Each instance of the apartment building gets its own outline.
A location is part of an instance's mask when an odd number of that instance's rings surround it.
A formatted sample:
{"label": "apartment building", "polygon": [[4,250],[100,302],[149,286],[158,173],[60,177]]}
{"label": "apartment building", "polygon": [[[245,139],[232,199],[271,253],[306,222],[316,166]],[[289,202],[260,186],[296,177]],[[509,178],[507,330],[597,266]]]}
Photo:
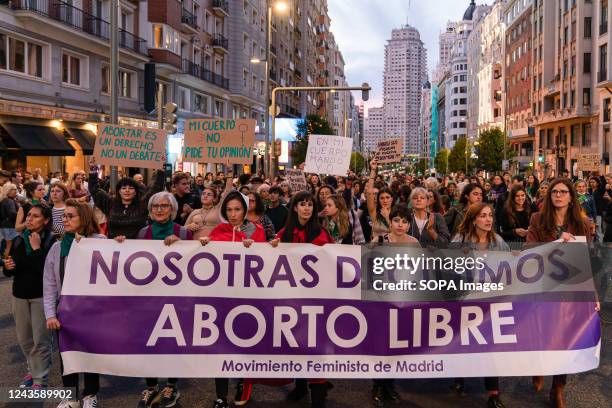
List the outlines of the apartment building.
{"label": "apartment building", "polygon": [[594,65],[597,60],[599,28],[596,24],[598,17],[596,2],[580,2],[572,0],[533,0],[533,46],[532,70],[534,79],[532,109],[537,145],[541,152],[543,160],[538,165],[538,169],[546,174],[557,174],[565,168],[573,174],[577,174],[576,163],[578,154],[600,154],[604,144],[599,133],[598,114],[599,107],[594,99],[598,72],[598,67]]}
{"label": "apartment building", "polygon": [[[109,1],[83,1],[69,3],[46,0],[30,1],[5,1],[0,7],[0,147],[3,152],[1,167],[6,169],[21,168],[26,169],[41,168],[44,173],[51,171],[65,171],[72,172],[86,168],[85,156],[92,154],[97,124],[110,120],[109,63],[110,46]],[[144,64],[149,61],[147,40],[142,34],[141,7],[143,2],[121,0],[119,36],[120,54],[119,81],[119,117],[121,123],[143,126],[157,126],[143,109],[142,83]]]}
{"label": "apartment building", "polygon": [[612,24],[610,16],[610,0],[595,0],[593,7],[593,14],[594,14],[592,30],[592,36],[596,38],[594,46],[595,59],[594,63],[597,71],[596,86],[594,90],[593,101],[599,108],[599,114],[597,128],[597,133],[601,135],[599,144],[606,172],[608,172],[610,163],[612,159],[612,133],[611,135],[612,119]]}
{"label": "apartment building", "polygon": [[368,109],[367,113],[368,113],[364,120],[364,152],[369,157],[375,153],[379,142],[385,139],[384,109],[383,107],[373,107]]}

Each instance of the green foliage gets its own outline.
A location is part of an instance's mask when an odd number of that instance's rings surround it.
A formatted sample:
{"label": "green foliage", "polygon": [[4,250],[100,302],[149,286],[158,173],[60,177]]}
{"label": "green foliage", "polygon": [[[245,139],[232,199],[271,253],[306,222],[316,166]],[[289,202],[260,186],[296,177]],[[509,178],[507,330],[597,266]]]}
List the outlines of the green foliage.
{"label": "green foliage", "polygon": [[441,173],[448,174],[449,170],[447,167],[448,167],[450,151],[447,149],[441,149],[437,154],[434,160],[434,168],[435,166],[437,172]]}
{"label": "green foliage", "polygon": [[291,155],[294,165],[298,165],[305,162],[308,143],[308,135],[312,134],[327,135],[334,135],[334,130],[330,125],[323,117],[316,115],[308,115],[305,119],[299,122],[297,126],[297,130],[296,141],[292,143]]}
{"label": "green foliage", "polygon": [[[448,159],[448,163],[449,171],[452,172],[465,171],[466,165],[466,137],[460,137],[455,144],[450,152]],[[468,168],[472,168],[473,165],[471,158],[468,162]]]}
{"label": "green foliage", "polygon": [[[494,128],[482,132],[479,137],[477,144],[474,148],[475,152],[478,157],[476,160],[476,165],[480,168],[492,172],[501,171],[504,152],[504,135],[502,130],[498,128]],[[514,155],[514,151],[510,149],[508,144],[506,143],[507,160],[511,160]]]}
{"label": "green foliage", "polygon": [[424,174],[427,172],[429,165],[428,160],[424,158],[422,159],[421,159],[416,163],[414,167],[417,173]]}
{"label": "green foliage", "polygon": [[353,152],[351,155],[350,166],[350,170],[352,170],[357,174],[362,174],[360,173],[364,170],[366,163],[366,161],[362,154],[358,152]]}

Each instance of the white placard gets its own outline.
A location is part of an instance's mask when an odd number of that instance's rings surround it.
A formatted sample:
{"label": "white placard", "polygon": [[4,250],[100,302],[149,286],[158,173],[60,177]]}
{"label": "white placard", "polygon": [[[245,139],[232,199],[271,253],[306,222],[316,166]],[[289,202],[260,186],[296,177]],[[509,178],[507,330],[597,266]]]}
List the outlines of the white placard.
{"label": "white placard", "polygon": [[353,139],[338,136],[322,135],[315,135],[313,134],[309,136],[308,147],[304,171],[310,173],[345,176],[350,164],[350,159],[352,151]]}

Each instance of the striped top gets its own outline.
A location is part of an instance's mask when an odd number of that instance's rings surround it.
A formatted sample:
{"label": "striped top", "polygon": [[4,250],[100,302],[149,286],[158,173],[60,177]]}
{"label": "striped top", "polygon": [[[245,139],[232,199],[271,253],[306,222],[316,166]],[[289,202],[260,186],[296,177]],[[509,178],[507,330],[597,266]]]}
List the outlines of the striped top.
{"label": "striped top", "polygon": [[64,232],[63,217],[65,207],[60,208],[52,207],[52,230],[54,235],[59,238],[59,237],[63,236]]}

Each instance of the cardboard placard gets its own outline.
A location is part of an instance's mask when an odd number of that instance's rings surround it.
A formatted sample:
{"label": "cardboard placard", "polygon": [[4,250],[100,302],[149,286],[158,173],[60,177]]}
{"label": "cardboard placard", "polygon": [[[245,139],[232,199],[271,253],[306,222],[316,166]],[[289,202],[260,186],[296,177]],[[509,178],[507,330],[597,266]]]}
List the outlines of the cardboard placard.
{"label": "cardboard placard", "polygon": [[306,181],[305,175],[303,170],[299,169],[285,169],[285,174],[290,188],[292,192],[309,191],[308,185]]}
{"label": "cardboard placard", "polygon": [[100,124],[98,127],[98,134],[94,148],[93,156],[98,164],[116,166],[144,168],[161,169],[166,160],[166,154],[167,134],[164,130],[148,128],[109,124]]}
{"label": "cardboard placard", "polygon": [[378,143],[375,157],[378,163],[378,164],[382,164],[397,163],[401,162],[402,154],[403,143],[401,139],[391,139],[387,140],[383,140]]}
{"label": "cardboard placard", "polygon": [[321,135],[310,134],[304,171],[310,173],[334,175],[345,176],[350,164],[350,159],[352,151],[353,139],[339,136]]}
{"label": "cardboard placard", "polygon": [[599,171],[601,168],[601,155],[597,154],[577,154],[577,171]]}
{"label": "cardboard placard", "polygon": [[253,151],[255,140],[256,119],[191,119],[186,121],[184,133],[184,143],[182,153],[183,161],[188,162],[230,164],[251,164],[253,160]]}

